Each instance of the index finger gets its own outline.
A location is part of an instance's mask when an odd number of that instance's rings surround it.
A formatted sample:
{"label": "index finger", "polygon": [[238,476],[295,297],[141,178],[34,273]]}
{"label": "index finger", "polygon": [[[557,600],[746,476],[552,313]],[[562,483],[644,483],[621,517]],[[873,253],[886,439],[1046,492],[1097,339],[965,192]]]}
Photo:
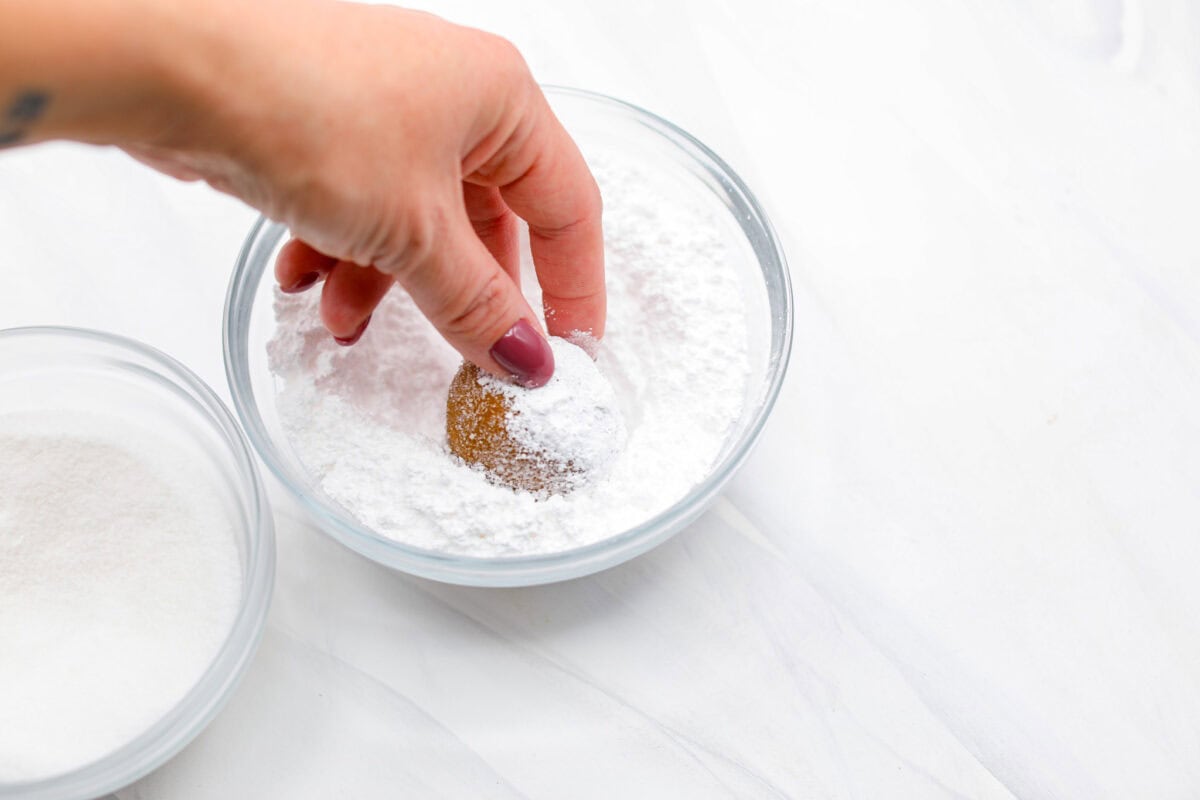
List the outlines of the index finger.
{"label": "index finger", "polygon": [[528,165],[517,178],[498,188],[508,207],[528,223],[532,254],[539,283],[542,289],[547,328],[551,335],[565,336],[581,331],[599,339],[604,334],[606,307],[601,202],[598,186],[577,146],[552,112],[544,97],[533,104],[535,118],[517,161]]}

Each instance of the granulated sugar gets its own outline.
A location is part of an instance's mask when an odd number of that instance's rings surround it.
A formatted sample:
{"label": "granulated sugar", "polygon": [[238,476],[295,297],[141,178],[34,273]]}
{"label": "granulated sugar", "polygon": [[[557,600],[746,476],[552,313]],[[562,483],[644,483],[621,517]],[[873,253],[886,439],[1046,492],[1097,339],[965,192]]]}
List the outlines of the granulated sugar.
{"label": "granulated sugar", "polygon": [[145,731],[188,692],[218,651],[234,620],[240,591],[241,567],[233,531],[218,510],[214,491],[191,481],[189,465],[179,463],[161,441],[108,419],[46,414],[0,415],[0,597],[0,783],[49,777],[101,758]]}
{"label": "granulated sugar", "polygon": [[[749,371],[745,292],[714,207],[686,204],[659,191],[644,173],[613,158],[592,165],[603,195],[609,313],[607,332],[595,363],[614,388],[627,430],[624,446],[604,476],[568,494],[544,498],[498,486],[448,453],[445,431],[445,395],[461,359],[428,324],[405,293],[395,287],[384,300],[358,345],[339,347],[319,323],[317,290],[299,295],[276,294],[276,331],[268,347],[270,365],[278,380],[277,408],[291,444],[323,492],[366,526],[386,536],[429,550],[484,556],[555,552],[613,536],[665,510],[707,476],[742,408]],[[534,308],[541,308],[537,287],[527,280],[525,292]],[[533,274],[526,252],[523,275]]]}

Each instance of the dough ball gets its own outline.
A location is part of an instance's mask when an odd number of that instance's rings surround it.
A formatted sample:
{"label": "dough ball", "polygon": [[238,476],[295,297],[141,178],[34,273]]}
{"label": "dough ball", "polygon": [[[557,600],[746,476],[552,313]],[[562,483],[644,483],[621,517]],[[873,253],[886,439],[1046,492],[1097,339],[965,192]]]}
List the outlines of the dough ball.
{"label": "dough ball", "polygon": [[545,386],[531,390],[497,379],[470,363],[464,363],[452,380],[447,399],[447,434],[450,450],[467,464],[482,468],[495,483],[538,494],[566,494],[606,473],[621,452],[627,435],[613,388],[585,351],[561,338],[549,339],[555,358],[555,374]]}

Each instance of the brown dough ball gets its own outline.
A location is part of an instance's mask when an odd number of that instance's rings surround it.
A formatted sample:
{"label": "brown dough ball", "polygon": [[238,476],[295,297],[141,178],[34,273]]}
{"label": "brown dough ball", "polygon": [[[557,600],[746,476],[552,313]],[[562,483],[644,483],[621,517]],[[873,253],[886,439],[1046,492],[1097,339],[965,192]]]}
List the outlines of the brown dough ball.
{"label": "brown dough ball", "polygon": [[508,399],[502,394],[480,384],[481,369],[469,362],[464,362],[452,380],[447,399],[447,435],[451,451],[468,464],[481,466],[493,481],[518,489],[536,493],[564,493],[570,490],[573,473],[570,464],[556,463],[541,453],[528,451],[511,438],[507,425],[510,408]]}

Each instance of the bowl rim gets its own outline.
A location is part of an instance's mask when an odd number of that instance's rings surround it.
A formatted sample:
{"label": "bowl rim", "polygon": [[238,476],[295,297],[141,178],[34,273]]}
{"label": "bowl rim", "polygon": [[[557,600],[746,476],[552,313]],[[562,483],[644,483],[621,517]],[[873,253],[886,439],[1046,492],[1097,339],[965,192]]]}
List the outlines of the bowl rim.
{"label": "bowl rim", "polygon": [[246,291],[249,280],[261,281],[266,268],[252,276],[251,257],[263,238],[280,233],[283,226],[262,216],[252,226],[239,253],[228,289],[223,324],[223,343],[226,373],[234,408],[253,445],[270,471],[317,520],[319,528],[340,542],[376,562],[412,574],[454,584],[485,586],[525,586],[564,580],[605,569],[652,548],[698,517],[712,502],[754,449],[777,399],[790,362],[794,323],[794,304],[790,271],[779,238],[759,201],[738,174],[711,149],[674,123],[631,103],[596,92],[557,85],[543,85],[546,95],[573,98],[605,106],[630,116],[678,148],[724,181],[726,191],[740,200],[761,233],[778,271],[783,298],[782,318],[771,323],[781,328],[780,354],[755,413],[740,442],[707,477],[663,511],[633,527],[609,537],[574,548],[548,553],[502,556],[474,556],[429,550],[383,536],[307,494],[283,463],[258,409],[249,372],[248,329],[254,296]]}
{"label": "bowl rim", "polygon": [[136,737],[98,759],[62,773],[28,781],[0,783],[0,797],[45,800],[64,798],[93,798],[124,788],[154,770],[179,752],[213,720],[239,684],[261,641],[274,583],[276,558],[273,515],[249,442],[228,409],[211,388],[181,362],[155,348],[130,338],[98,330],[65,326],[28,326],[0,330],[0,343],[44,337],[66,341],[89,341],[138,360],[134,363],[108,363],[108,367],[122,370],[143,369],[148,361],[156,378],[169,380],[186,391],[169,402],[192,402],[227,444],[237,466],[240,490],[251,514],[239,609],[220,647],[196,682],[163,716]]}

